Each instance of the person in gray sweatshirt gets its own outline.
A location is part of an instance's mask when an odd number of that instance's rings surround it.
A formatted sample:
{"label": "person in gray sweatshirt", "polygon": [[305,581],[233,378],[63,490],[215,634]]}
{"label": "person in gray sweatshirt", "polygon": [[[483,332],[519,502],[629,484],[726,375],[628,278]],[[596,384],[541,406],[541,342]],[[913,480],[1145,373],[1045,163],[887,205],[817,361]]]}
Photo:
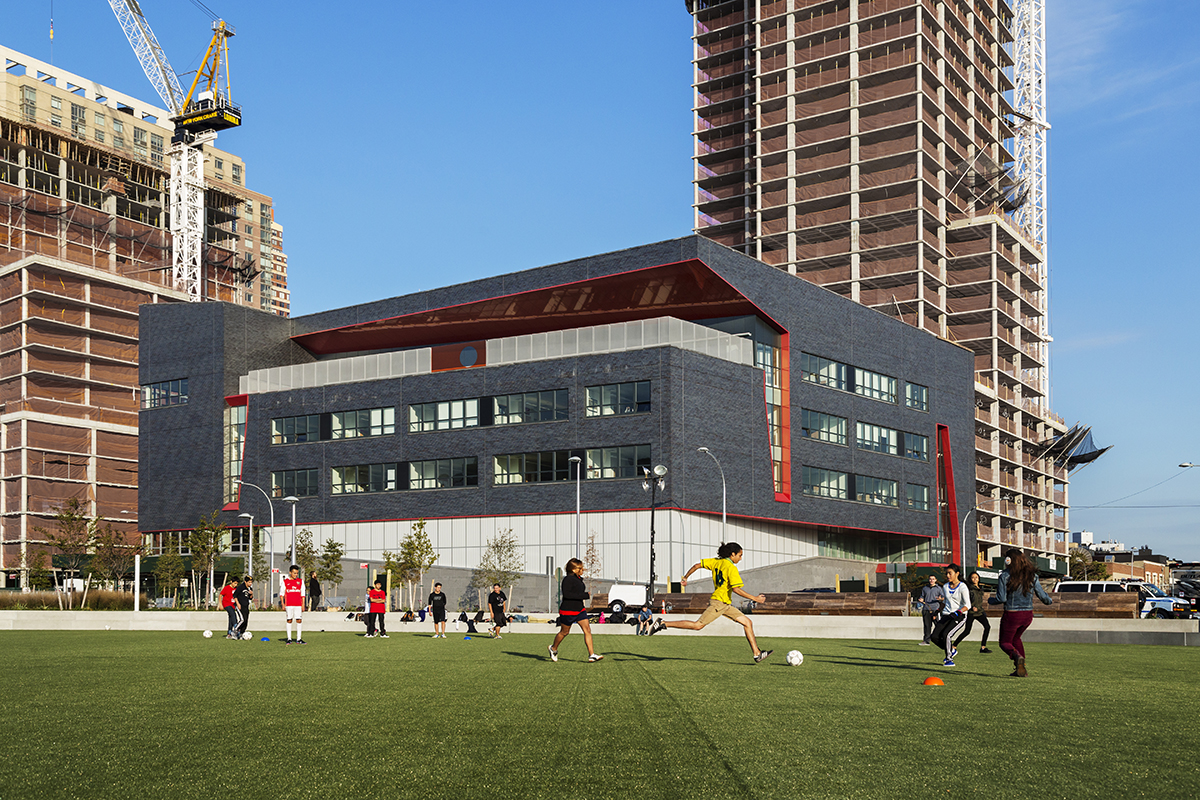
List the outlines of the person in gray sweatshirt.
{"label": "person in gray sweatshirt", "polygon": [[931,574],[928,578],[928,584],[922,588],[918,599],[922,603],[923,635],[920,645],[929,645],[931,633],[935,622],[944,604],[945,598],[942,588],[938,585],[936,575]]}

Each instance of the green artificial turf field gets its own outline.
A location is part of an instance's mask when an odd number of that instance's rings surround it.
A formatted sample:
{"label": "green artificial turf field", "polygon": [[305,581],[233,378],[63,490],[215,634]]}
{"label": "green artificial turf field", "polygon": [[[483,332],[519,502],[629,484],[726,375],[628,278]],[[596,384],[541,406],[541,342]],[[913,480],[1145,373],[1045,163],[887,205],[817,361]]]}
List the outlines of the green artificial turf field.
{"label": "green artificial turf field", "polygon": [[[1011,663],[1001,654],[982,655],[968,642],[955,669],[942,669],[937,650],[914,642],[786,639],[764,641],[776,653],[766,664],[752,665],[744,639],[677,634],[652,637],[596,636],[606,660],[590,665],[578,632],[564,642],[557,665],[545,653],[553,628],[544,635],[509,635],[498,641],[451,632],[445,641],[402,630],[386,641],[307,629],[308,646],[204,639],[197,633],[105,632],[7,632],[0,634],[4,682],[0,707],[7,731],[0,746],[1,798],[283,798],[656,798],[1191,797],[1200,794],[1195,735],[1200,651],[1195,648],[1030,644],[1028,679],[1007,678]],[[806,654],[803,666],[787,667],[783,654],[795,647]],[[929,674],[945,678],[943,688],[921,685]]]}

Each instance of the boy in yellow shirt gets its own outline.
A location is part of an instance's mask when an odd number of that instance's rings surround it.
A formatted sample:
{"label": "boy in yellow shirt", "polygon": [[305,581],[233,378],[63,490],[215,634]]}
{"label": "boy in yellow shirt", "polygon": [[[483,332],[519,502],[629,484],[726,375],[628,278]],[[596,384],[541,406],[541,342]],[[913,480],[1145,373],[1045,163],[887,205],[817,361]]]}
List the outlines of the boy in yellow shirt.
{"label": "boy in yellow shirt", "polygon": [[704,559],[690,568],[681,579],[681,585],[686,586],[687,580],[693,573],[702,568],[712,572],[715,589],[708,607],[696,621],[678,621],[666,622],[660,618],[650,629],[651,635],[671,627],[689,630],[701,630],[719,617],[724,616],[742,625],[754,656],[755,663],[760,663],[772,654],[771,650],[762,651],[758,647],[750,618],[732,605],[731,592],[755,602],[765,602],[765,595],[751,595],[742,589],[743,583],[736,565],[742,560],[744,553],[740,544],[730,542],[720,546],[716,559]]}

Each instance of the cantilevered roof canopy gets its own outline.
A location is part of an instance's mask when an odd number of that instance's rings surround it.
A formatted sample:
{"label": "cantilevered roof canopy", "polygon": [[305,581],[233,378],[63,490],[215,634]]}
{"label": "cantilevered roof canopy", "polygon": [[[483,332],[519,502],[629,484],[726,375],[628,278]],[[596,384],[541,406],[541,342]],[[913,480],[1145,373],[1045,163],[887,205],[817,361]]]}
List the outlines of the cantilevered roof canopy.
{"label": "cantilevered roof canopy", "polygon": [[672,316],[691,321],[753,315],[771,322],[755,305],[700,260],[692,259],[457,305],[294,336],[293,340],[315,355],[326,355],[417,347],[530,334],[540,332],[666,316]]}

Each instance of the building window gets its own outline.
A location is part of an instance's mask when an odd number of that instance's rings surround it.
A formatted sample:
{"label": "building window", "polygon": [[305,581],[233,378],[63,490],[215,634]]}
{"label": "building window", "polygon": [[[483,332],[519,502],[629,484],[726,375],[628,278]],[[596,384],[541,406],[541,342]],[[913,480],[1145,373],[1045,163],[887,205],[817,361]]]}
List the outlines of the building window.
{"label": "building window", "polygon": [[562,420],[569,419],[568,390],[561,389],[496,396],[492,398],[494,425],[503,425]]}
{"label": "building window", "polygon": [[893,404],[897,402],[897,382],[895,378],[860,368],[855,368],[855,390],[857,394]]}
{"label": "building window", "polygon": [[106,117],[102,114],[97,111],[94,115],[94,123],[95,127],[100,128],[105,127],[106,123]]}
{"label": "building window", "polygon": [[22,112],[25,121],[32,122],[36,122],[37,100],[37,92],[35,88],[27,86],[22,86],[22,100],[21,104]]}
{"label": "building window", "polygon": [[847,444],[847,428],[848,422],[846,418],[814,411],[807,409],[802,409],[801,417],[802,433],[805,437],[843,445]]}
{"label": "building window", "polygon": [[232,172],[232,182],[236,185],[242,185],[242,166],[234,163],[231,168]]}
{"label": "building window", "polygon": [[101,143],[105,143],[105,133],[101,130],[95,130],[94,135],[96,141]]}
{"label": "building window", "polygon": [[72,133],[78,136],[86,136],[86,109],[80,105],[73,103],[71,105],[71,115]]}
{"label": "building window", "polygon": [[912,383],[905,383],[905,403],[907,407],[922,411],[928,411],[928,387]]}
{"label": "building window", "polygon": [[141,408],[145,409],[186,404],[188,400],[188,378],[143,385],[142,389]]}
{"label": "building window", "polygon": [[898,506],[897,489],[897,481],[866,476],[855,475],[855,499],[861,502],[892,506]]}
{"label": "building window", "polygon": [[503,455],[495,456],[494,461],[493,481],[495,485],[563,481],[569,480],[571,472],[570,451],[550,451],[542,452]]}
{"label": "building window", "polygon": [[331,494],[337,495],[393,491],[397,489],[398,464],[394,463],[334,467],[331,471]]}
{"label": "building window", "polygon": [[929,487],[921,485],[907,484],[906,487],[908,507],[914,510],[923,511],[929,511]]}
{"label": "building window", "polygon": [[802,471],[802,493],[811,496],[845,500],[847,496],[848,477],[847,473],[808,466],[803,466]]}
{"label": "building window", "polygon": [[59,110],[63,109],[62,108],[62,102],[60,98],[51,95],[50,102],[51,108]]}
{"label": "building window", "polygon": [[318,441],[320,437],[320,415],[311,415],[276,418],[272,420],[272,444],[286,444]]}
{"label": "building window", "polygon": [[134,127],[133,134],[133,146],[135,154],[144,159],[147,157],[147,143],[148,139],[146,130]]}
{"label": "building window", "polygon": [[213,164],[214,162],[214,170],[219,171],[223,171],[224,167],[223,159],[219,158],[215,158]]}
{"label": "building window", "polygon": [[856,422],[856,429],[857,446],[859,449],[870,450],[896,456],[899,452],[899,436],[897,431],[889,428],[862,422]]}
{"label": "building window", "polygon": [[908,458],[927,462],[929,459],[929,452],[928,437],[911,433],[903,433],[904,447],[904,456]]}
{"label": "building window", "polygon": [[586,478],[591,479],[628,478],[641,477],[644,469],[648,469],[651,464],[650,444],[588,449],[586,453]]}
{"label": "building window", "polygon": [[344,439],[395,434],[395,411],[394,407],[381,408],[331,413],[331,439]]}
{"label": "building window", "polygon": [[237,502],[239,496],[244,448],[247,411],[247,405],[226,407],[225,446],[225,461],[224,500],[225,504]]}
{"label": "building window", "polygon": [[298,497],[318,496],[318,470],[314,468],[282,471],[272,473],[272,496],[277,498],[293,496]]}
{"label": "building window", "polygon": [[804,380],[844,391],[848,390],[848,373],[849,369],[847,365],[806,353],[801,353],[801,366],[802,376]]}
{"label": "building window", "polygon": [[112,123],[112,128],[113,134],[112,143],[114,147],[124,148],[125,142],[123,134],[124,129],[122,120],[114,119]]}
{"label": "building window", "polygon": [[783,492],[783,420],[782,395],[783,377],[781,348],[762,342],[755,342],[754,347],[755,366],[764,370],[764,388],[774,492]]}
{"label": "building window", "polygon": [[444,459],[408,462],[408,489],[433,489],[472,486],[478,486],[478,463],[475,457],[464,458]]}
{"label": "building window", "polygon": [[152,162],[161,166],[164,162],[164,137],[158,134],[150,133],[150,149]]}
{"label": "building window", "polygon": [[479,410],[480,400],[476,398],[459,400],[409,405],[409,432],[413,433],[440,430],[449,430],[479,426]]}
{"label": "building window", "polygon": [[62,119],[61,115],[55,114],[51,114],[50,118],[50,122],[53,127],[62,128]]}
{"label": "building window", "polygon": [[650,380],[586,387],[586,416],[591,417],[643,413],[650,412]]}

